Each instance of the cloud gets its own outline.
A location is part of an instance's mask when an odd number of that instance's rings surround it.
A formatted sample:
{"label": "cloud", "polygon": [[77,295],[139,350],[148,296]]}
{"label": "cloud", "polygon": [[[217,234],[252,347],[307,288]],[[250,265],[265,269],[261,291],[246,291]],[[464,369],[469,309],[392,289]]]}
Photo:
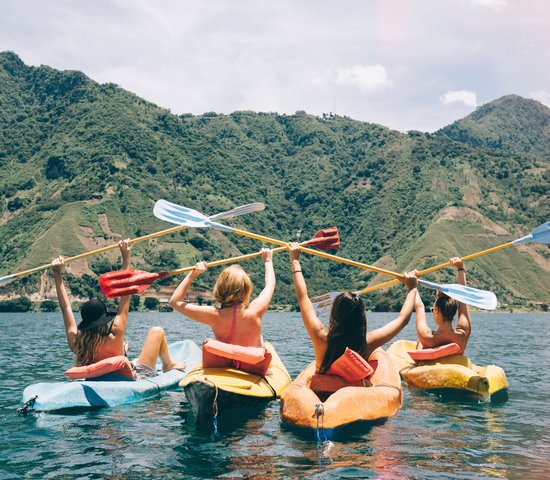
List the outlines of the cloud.
{"label": "cloud", "polygon": [[499,9],[502,7],[506,7],[507,5],[507,0],[471,0],[472,3],[478,5],[484,6],[492,8]]}
{"label": "cloud", "polygon": [[337,84],[344,85],[349,85],[357,87],[363,93],[368,93],[375,90],[387,88],[391,88],[392,84],[388,77],[387,70],[381,65],[377,64],[375,65],[357,65],[347,68],[339,68],[337,71],[335,80]]}
{"label": "cloud", "polygon": [[439,99],[442,103],[446,105],[454,103],[462,103],[468,106],[473,107],[477,107],[477,102],[476,93],[471,91],[463,90],[457,91],[449,91],[442,95]]}
{"label": "cloud", "polygon": [[550,107],[550,92],[540,90],[538,91],[529,92],[528,97],[537,100],[547,106]]}

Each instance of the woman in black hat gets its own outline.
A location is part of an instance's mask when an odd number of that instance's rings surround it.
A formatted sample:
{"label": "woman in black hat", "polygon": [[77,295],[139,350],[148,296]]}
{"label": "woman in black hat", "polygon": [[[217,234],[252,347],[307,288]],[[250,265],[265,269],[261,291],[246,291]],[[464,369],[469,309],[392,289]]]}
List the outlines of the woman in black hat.
{"label": "woman in black hat", "polygon": [[[52,262],[56,290],[64,321],[68,345],[76,356],[75,366],[86,366],[107,358],[125,354],[124,336],[131,297],[127,296],[121,297],[117,312],[109,311],[101,300],[93,299],[82,304],[81,311],[82,320],[77,326],[62,276],[64,261],[63,257],[59,257]],[[146,378],[157,375],[156,370],[157,358],[161,359],[163,371],[167,371],[174,368],[181,369],[185,368],[185,362],[176,363],[170,357],[164,331],[161,327],[152,327],[149,331],[138,359],[134,366],[136,378]],[[130,269],[131,248],[128,243],[129,239],[119,242],[119,246],[123,260],[123,269]]]}

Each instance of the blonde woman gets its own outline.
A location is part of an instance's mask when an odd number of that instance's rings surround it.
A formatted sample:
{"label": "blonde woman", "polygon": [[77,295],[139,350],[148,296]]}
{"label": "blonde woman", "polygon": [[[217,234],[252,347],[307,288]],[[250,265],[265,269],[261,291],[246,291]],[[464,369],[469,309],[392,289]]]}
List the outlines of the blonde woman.
{"label": "blonde woman", "polygon": [[253,285],[248,275],[239,265],[233,265],[223,270],[216,282],[214,289],[214,296],[220,307],[208,306],[199,306],[185,302],[184,298],[194,280],[200,275],[206,271],[207,266],[205,262],[198,262],[195,269],[182,281],[173,294],[170,300],[170,304],[174,310],[193,320],[210,326],[216,339],[224,342],[244,346],[262,346],[263,342],[261,333],[263,316],[267,311],[273,295],[276,283],[272,260],[272,250],[263,248],[261,252],[265,268],[265,285],[258,297],[251,301]]}
{"label": "blonde woman", "polygon": [[[65,326],[67,341],[72,352],[76,355],[75,366],[87,366],[107,358],[125,354],[124,336],[127,322],[131,296],[121,297],[117,312],[108,311],[104,303],[98,299],[92,299],[82,304],[81,311],[82,320],[77,326],[71,307],[68,295],[63,280],[62,273],[64,266],[64,257],[59,257],[52,262],[56,290]],[[148,378],[157,375],[156,368],[157,358],[161,359],[163,372],[174,368],[181,369],[185,368],[185,362],[175,363],[170,357],[164,331],[161,327],[153,327],[149,331],[141,352],[137,361],[133,366],[136,379]],[[123,269],[130,269],[131,250],[127,240],[119,242],[119,246],[123,260]]]}

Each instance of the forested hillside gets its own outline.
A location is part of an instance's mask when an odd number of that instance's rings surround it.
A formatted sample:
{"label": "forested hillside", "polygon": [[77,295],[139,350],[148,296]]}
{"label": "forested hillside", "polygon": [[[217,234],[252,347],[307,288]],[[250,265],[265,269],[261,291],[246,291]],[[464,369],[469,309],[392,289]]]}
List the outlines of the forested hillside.
{"label": "forested hillside", "polygon": [[[171,227],[153,217],[153,203],[160,198],[194,208],[209,215],[246,203],[264,201],[267,210],[228,221],[231,225],[280,239],[294,239],[299,229],[304,241],[321,228],[337,225],[343,241],[339,255],[401,271],[444,262],[451,255],[464,255],[516,239],[550,218],[549,194],[550,110],[538,102],[515,96],[506,96],[482,107],[473,114],[433,134],[412,131],[404,134],[384,127],[339,116],[284,115],[243,111],[230,114],[174,115],[112,84],[97,84],[82,73],[26,66],[14,53],[0,52],[0,190],[3,200],[0,221],[1,276],[46,263],[59,254],[74,255],[128,237],[132,238]],[[550,301],[550,257],[547,246],[514,247],[473,261],[467,266],[471,285],[494,290],[502,304],[519,307]],[[249,239],[206,230],[190,230],[135,246],[134,266],[150,271],[191,265],[198,259],[213,260],[257,250],[262,245]],[[387,278],[318,258],[306,258],[303,264],[311,293],[360,288]],[[73,294],[84,297],[97,293],[97,274],[120,267],[117,251],[71,264],[70,284]],[[51,281],[46,274],[31,276],[1,287],[0,296],[26,295],[38,299],[51,295]],[[295,303],[286,254],[279,254],[275,264],[278,275],[276,303]],[[395,308],[404,295],[401,288],[365,295],[369,308]],[[261,260],[251,260],[242,266],[251,271],[256,286],[262,282]],[[198,279],[199,286],[210,289],[220,269],[213,269]],[[436,280],[451,280],[453,271],[442,271],[427,278]],[[175,284],[178,277],[159,282],[158,286]]]}

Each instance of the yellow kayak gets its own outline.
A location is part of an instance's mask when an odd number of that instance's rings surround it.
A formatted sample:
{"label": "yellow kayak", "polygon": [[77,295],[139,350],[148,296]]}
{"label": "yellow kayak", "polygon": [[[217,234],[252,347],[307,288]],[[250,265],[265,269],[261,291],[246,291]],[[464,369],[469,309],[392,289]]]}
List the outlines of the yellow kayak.
{"label": "yellow kayak", "polygon": [[406,352],[419,349],[417,341],[401,340],[395,342],[388,348],[387,353],[391,355],[399,369],[402,379],[410,386],[422,390],[443,394],[456,394],[482,401],[500,401],[508,399],[508,382],[504,370],[498,366],[492,365],[481,367],[473,364],[469,358],[463,355],[452,355],[432,360],[426,360],[415,363]]}
{"label": "yellow kayak", "polygon": [[232,368],[202,368],[201,364],[191,370],[179,384],[183,389],[198,423],[211,421],[213,417],[228,409],[246,408],[278,398],[285,387],[289,385],[291,380],[286,368],[270,343],[265,343],[265,347],[272,355],[272,360],[267,374],[264,377]]}

